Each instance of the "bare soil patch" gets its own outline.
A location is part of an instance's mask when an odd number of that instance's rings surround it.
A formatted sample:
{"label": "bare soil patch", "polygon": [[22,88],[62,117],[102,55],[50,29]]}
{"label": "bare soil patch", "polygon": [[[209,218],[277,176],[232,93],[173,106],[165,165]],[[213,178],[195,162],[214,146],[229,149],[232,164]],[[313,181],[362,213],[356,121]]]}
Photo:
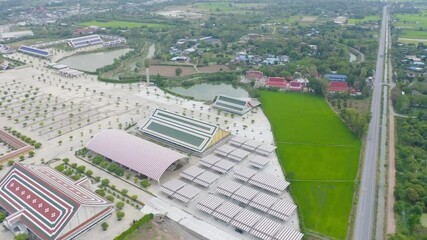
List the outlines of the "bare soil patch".
{"label": "bare soil patch", "polygon": [[182,73],[181,76],[183,76],[190,75],[196,73],[196,71],[193,67],[185,66],[165,66],[157,65],[153,65],[151,66],[150,67],[150,75],[155,75],[159,74],[161,76],[172,77],[176,76],[176,71],[175,73],[176,68],[180,68],[182,69]]}
{"label": "bare soil patch", "polygon": [[202,67],[198,67],[199,72],[204,73],[211,73],[215,72],[228,71],[230,70],[228,66],[226,65],[208,65],[210,66]]}

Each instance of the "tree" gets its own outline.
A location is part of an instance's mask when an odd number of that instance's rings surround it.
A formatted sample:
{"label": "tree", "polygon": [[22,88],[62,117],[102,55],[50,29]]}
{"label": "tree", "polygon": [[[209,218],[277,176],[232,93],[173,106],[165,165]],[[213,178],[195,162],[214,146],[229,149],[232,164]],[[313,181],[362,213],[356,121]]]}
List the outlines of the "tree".
{"label": "tree", "polygon": [[34,146],[37,150],[38,149],[43,145],[39,142],[38,142],[34,144]]}
{"label": "tree", "polygon": [[107,230],[109,226],[108,223],[104,222],[101,224],[101,226],[103,231],[106,231]]}
{"label": "tree", "polygon": [[126,189],[122,189],[121,191],[122,195],[126,195],[128,192],[128,190]]}
{"label": "tree", "polygon": [[93,173],[91,170],[87,170],[85,174],[86,174],[86,176],[90,177],[94,174]]}
{"label": "tree", "polygon": [[76,170],[78,171],[76,172],[83,173],[84,173],[86,168],[85,166],[81,165],[82,166],[78,166]]}
{"label": "tree", "polygon": [[108,186],[109,182],[109,179],[104,179],[101,181],[101,185],[104,186]]}
{"label": "tree", "polygon": [[5,213],[1,212],[0,213],[0,223],[2,223],[6,217]]}
{"label": "tree", "polygon": [[63,172],[65,168],[64,165],[61,164],[61,165],[56,166],[55,169],[61,172]]}
{"label": "tree", "polygon": [[137,195],[132,195],[131,198],[132,200],[136,201],[138,197]]}
{"label": "tree", "polygon": [[175,70],[176,76],[180,76],[182,74],[183,70],[180,68],[176,68]]}
{"label": "tree", "polygon": [[328,82],[324,79],[320,79],[312,78],[309,80],[308,87],[310,88],[317,94],[322,96],[326,96],[328,92]]}
{"label": "tree", "polygon": [[62,161],[66,164],[68,164],[70,160],[68,159],[70,158],[64,158]]}
{"label": "tree", "polygon": [[29,157],[33,157],[35,154],[35,152],[33,151],[29,151],[29,154],[28,152]]}
{"label": "tree", "polygon": [[25,157],[24,155],[20,155],[19,158],[20,161],[22,161],[26,158]]}
{"label": "tree", "polygon": [[125,215],[125,213],[121,211],[118,211],[116,214],[118,221],[121,221]]}
{"label": "tree", "polygon": [[108,195],[107,197],[106,195],[106,199],[110,201],[110,202],[114,202],[114,197],[112,195]]}
{"label": "tree", "polygon": [[28,240],[29,238],[28,234],[24,233],[19,233],[21,234],[16,235],[14,239],[17,240]]}
{"label": "tree", "polygon": [[143,179],[140,183],[140,185],[144,188],[146,188],[150,186],[151,184],[149,180],[147,179]]}
{"label": "tree", "polygon": [[124,202],[120,201],[116,203],[116,208],[120,209],[119,210],[123,209],[124,205]]}
{"label": "tree", "polygon": [[13,160],[9,160],[8,162],[8,166],[12,166],[14,163],[14,161]]}

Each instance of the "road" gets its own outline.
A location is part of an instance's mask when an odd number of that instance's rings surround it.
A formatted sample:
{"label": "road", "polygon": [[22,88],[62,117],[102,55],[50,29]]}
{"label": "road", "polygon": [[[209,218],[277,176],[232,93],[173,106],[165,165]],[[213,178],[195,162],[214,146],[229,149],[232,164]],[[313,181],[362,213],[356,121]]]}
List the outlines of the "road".
{"label": "road", "polygon": [[384,70],[386,39],[388,32],[388,22],[389,16],[388,7],[386,6],[383,10],[383,16],[379,41],[379,47],[376,66],[375,79],[372,97],[371,110],[371,120],[369,124],[363,163],[362,176],[360,186],[360,190],[353,235],[353,240],[369,240],[373,239],[373,233],[375,222],[374,214],[375,212],[376,180],[378,159],[379,154],[380,132],[381,128],[380,124],[381,112],[381,104],[382,86]]}

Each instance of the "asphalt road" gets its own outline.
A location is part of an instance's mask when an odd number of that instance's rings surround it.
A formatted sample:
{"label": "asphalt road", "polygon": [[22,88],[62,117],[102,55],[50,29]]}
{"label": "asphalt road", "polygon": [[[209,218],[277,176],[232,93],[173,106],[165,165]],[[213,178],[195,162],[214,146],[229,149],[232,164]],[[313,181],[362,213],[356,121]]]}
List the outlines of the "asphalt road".
{"label": "asphalt road", "polygon": [[375,221],[374,217],[375,209],[376,177],[380,138],[381,99],[385,57],[386,35],[388,32],[388,22],[389,16],[388,7],[386,6],[383,10],[383,16],[379,41],[379,47],[376,66],[375,79],[372,98],[371,109],[371,120],[369,124],[367,136],[366,147],[364,157],[362,175],[360,186],[360,190],[353,235],[353,240],[369,240],[373,239],[373,230],[375,225]]}

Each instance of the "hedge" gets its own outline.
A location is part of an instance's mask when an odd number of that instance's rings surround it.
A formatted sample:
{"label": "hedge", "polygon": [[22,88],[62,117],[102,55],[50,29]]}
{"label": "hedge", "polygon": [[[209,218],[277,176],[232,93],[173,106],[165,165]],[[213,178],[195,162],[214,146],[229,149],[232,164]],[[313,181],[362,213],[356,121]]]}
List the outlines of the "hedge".
{"label": "hedge", "polygon": [[113,239],[115,240],[124,240],[130,235],[137,230],[144,224],[152,220],[154,216],[152,215],[154,214],[148,214],[146,215],[145,215],[140,219],[133,224],[130,228],[122,233],[118,236]]}

